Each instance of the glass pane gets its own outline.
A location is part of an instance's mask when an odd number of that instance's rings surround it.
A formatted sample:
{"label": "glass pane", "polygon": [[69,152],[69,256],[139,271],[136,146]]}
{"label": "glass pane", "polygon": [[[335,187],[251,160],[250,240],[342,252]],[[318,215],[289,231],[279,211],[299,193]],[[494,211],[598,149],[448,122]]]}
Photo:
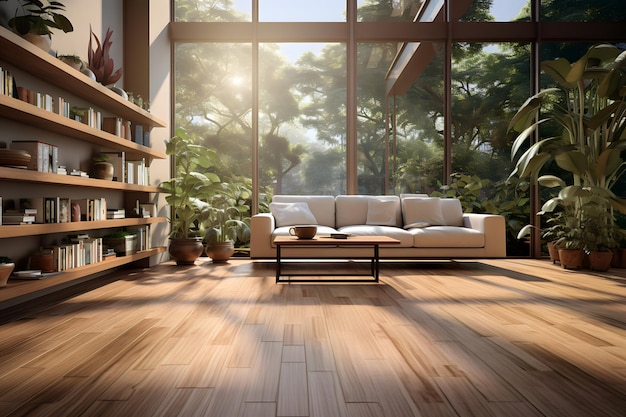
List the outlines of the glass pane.
{"label": "glass pane", "polygon": [[375,43],[373,44],[358,44],[357,81],[357,166],[358,194],[386,194],[387,186],[385,182],[388,177],[388,151],[389,147],[386,123],[385,76],[396,54],[397,44]]}
{"label": "glass pane", "polygon": [[212,1],[202,0],[174,0],[174,20],[178,22],[250,22],[252,14],[252,0],[216,0]]}
{"label": "glass pane", "polygon": [[414,21],[415,17],[423,4],[423,0],[357,0],[357,9],[358,21],[368,22],[383,21]]}
{"label": "glass pane", "polygon": [[[251,44],[208,43],[198,44],[176,44],[174,57],[175,107],[175,128],[184,130],[197,143],[215,151],[219,158],[212,167],[205,171],[218,175],[219,182],[230,184],[230,190],[227,195],[245,200],[247,206],[251,187],[252,136],[251,121]],[[249,213],[242,213],[242,218],[249,217]]]}
{"label": "glass pane", "polygon": [[392,193],[423,193],[430,194],[439,189],[443,176],[444,82],[444,49],[443,44],[422,43],[417,50],[418,58],[423,57],[427,62],[405,94],[396,98],[395,109],[395,136],[391,131],[390,146],[391,150]]}
{"label": "glass pane", "polygon": [[287,44],[261,44],[259,54],[259,160],[261,193],[269,200],[272,194],[324,194],[333,195],[345,193],[346,113],[346,44],[291,43]]}
{"label": "glass pane", "polygon": [[575,1],[541,0],[541,19],[548,21],[592,22],[611,21],[626,21],[626,8],[623,0],[597,0]]}
{"label": "glass pane", "polygon": [[465,10],[460,10],[456,13],[462,14],[461,21],[473,21],[478,22],[495,21],[499,22],[518,21],[530,21],[530,7],[529,0],[492,0],[490,3],[483,0],[473,0],[473,3]]}
{"label": "glass pane", "polygon": [[314,1],[304,0],[259,0],[259,21],[264,22],[346,22],[346,0],[318,0]]}
{"label": "glass pane", "polygon": [[452,178],[449,187],[449,195],[460,196],[467,211],[500,213],[506,216],[509,228],[507,236],[507,255],[527,255],[528,246],[516,238],[518,230],[529,222],[528,187],[524,184],[517,188],[506,181],[513,168],[511,161],[511,146],[516,134],[507,131],[510,120],[530,94],[529,72],[530,64],[530,46],[526,44],[487,44],[480,48],[481,44],[455,44],[453,53],[452,102]]}

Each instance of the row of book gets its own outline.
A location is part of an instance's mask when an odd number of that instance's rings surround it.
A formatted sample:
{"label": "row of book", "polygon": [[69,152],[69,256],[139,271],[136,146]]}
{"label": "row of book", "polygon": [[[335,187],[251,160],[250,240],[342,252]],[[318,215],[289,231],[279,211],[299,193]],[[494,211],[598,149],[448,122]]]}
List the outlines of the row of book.
{"label": "row of book", "polygon": [[61,116],[75,120],[85,124],[95,129],[102,130],[122,138],[127,139],[144,146],[151,147],[150,130],[146,128],[142,125],[133,123],[120,117],[104,117],[101,112],[91,107],[82,107],[72,106],[65,98],[60,96],[55,99],[50,94],[33,91],[23,86],[18,86],[11,72],[4,68],[0,67],[0,94],[14,97],[47,111],[53,112]]}
{"label": "row of book", "polygon": [[70,269],[104,261],[105,256],[104,247],[102,238],[92,238],[86,234],[68,235],[67,242],[56,245],[43,246],[40,251],[42,253],[47,253],[51,255],[53,268],[55,272],[61,272]]}
{"label": "row of book", "polygon": [[15,85],[13,76],[11,72],[0,66],[0,95],[14,96],[15,92]]}
{"label": "row of book", "polygon": [[106,198],[93,198],[73,199],[62,197],[48,197],[15,199],[8,199],[3,203],[0,196],[0,225],[13,225],[43,223],[61,223],[83,221],[97,221],[101,220],[126,218],[125,209],[107,208]]}

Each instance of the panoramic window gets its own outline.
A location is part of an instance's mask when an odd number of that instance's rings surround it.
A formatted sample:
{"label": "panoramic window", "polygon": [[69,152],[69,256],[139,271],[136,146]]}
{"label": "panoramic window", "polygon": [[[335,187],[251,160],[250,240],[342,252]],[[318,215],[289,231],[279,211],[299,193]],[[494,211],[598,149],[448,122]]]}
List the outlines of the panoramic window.
{"label": "panoramic window", "polygon": [[[175,128],[184,128],[197,142],[218,151],[220,162],[210,169],[224,182],[252,191],[250,214],[265,210],[273,194],[395,194],[411,192],[460,197],[466,210],[505,214],[508,227],[507,248],[510,255],[527,255],[530,245],[515,238],[520,226],[534,218],[529,208],[541,206],[528,184],[514,189],[505,181],[513,169],[510,152],[515,135],[507,129],[511,117],[536,88],[547,84],[537,64],[546,59],[579,57],[587,47],[603,41],[603,25],[588,25],[575,35],[580,43],[569,42],[570,33],[558,33],[560,26],[549,27],[551,21],[582,22],[620,22],[626,19],[622,0],[595,0],[581,3],[550,0],[471,0],[463,2],[440,0],[321,0],[313,3],[301,0],[175,0],[172,36],[175,45]],[[536,6],[550,41],[536,44],[528,36],[536,30],[530,12]],[[519,22],[510,29],[490,22]],[[185,22],[198,22],[191,36]],[[591,36],[588,42],[581,42],[580,33]],[[483,36],[492,43],[477,42]]]}

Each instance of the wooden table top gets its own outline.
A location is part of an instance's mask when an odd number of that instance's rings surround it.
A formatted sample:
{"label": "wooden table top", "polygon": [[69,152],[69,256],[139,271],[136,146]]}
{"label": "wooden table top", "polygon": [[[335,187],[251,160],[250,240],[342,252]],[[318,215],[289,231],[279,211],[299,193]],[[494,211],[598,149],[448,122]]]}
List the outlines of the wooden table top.
{"label": "wooden table top", "polygon": [[332,238],[328,236],[316,236],[312,239],[302,239],[292,236],[278,236],[274,238],[274,245],[290,245],[294,246],[305,245],[337,245],[356,246],[387,245],[400,244],[399,240],[386,236],[350,236],[346,239]]}

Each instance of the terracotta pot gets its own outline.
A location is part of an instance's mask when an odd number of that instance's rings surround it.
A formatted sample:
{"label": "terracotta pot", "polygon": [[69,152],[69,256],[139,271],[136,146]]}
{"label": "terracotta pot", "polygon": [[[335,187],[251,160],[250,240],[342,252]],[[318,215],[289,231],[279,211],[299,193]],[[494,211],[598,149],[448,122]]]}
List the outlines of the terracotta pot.
{"label": "terracotta pot", "polygon": [[585,254],[584,250],[580,249],[559,249],[559,256],[560,262],[562,267],[566,269],[579,269],[583,267],[585,262]]}
{"label": "terracotta pot", "polygon": [[613,252],[601,251],[593,251],[588,254],[589,266],[592,271],[606,271],[610,268],[613,256]]}
{"label": "terracotta pot", "polygon": [[626,268],[626,248],[616,248],[613,252],[612,265],[613,267],[620,268]]}
{"label": "terracotta pot", "polygon": [[0,266],[0,287],[2,287],[6,286],[8,280],[16,264],[12,263],[1,263]]}
{"label": "terracotta pot", "polygon": [[548,242],[547,245],[548,250],[550,258],[553,264],[560,262],[559,254],[558,249],[554,243],[555,242]]}
{"label": "terracotta pot", "polygon": [[234,253],[234,244],[231,240],[226,242],[219,242],[208,244],[206,250],[208,256],[215,262],[227,262]]}
{"label": "terracotta pot", "polygon": [[177,265],[193,265],[195,262],[202,253],[204,248],[201,237],[193,237],[191,238],[170,238],[168,251],[171,258],[175,261]]}

